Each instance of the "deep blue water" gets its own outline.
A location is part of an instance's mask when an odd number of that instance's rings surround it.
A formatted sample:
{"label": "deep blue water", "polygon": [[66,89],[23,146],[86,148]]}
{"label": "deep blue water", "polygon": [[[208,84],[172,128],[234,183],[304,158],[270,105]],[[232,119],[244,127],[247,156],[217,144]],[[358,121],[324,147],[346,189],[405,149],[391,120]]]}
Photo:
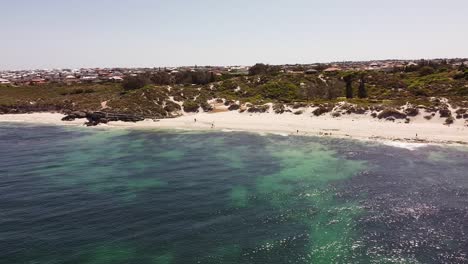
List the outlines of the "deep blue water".
{"label": "deep blue water", "polygon": [[430,146],[411,150],[355,141],[306,137],[263,136],[245,133],[211,133],[109,130],[4,124],[0,125],[0,263],[322,263],[468,263],[468,150],[464,148]]}

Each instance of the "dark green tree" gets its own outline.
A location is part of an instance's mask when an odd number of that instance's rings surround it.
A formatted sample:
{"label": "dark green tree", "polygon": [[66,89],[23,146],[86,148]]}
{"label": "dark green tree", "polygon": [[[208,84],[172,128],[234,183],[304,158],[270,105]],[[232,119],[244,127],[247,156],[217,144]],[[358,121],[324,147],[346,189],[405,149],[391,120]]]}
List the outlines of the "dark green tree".
{"label": "dark green tree", "polygon": [[462,72],[464,72],[466,70],[466,66],[465,66],[464,62],[462,62],[459,67],[458,70]]}
{"label": "dark green tree", "polygon": [[281,69],[280,68],[279,66],[268,65],[266,64],[261,63],[257,63],[249,69],[249,75],[267,75],[265,74],[271,75],[275,75],[279,73]]}
{"label": "dark green tree", "polygon": [[435,73],[435,69],[433,67],[429,66],[423,66],[423,67],[418,70],[418,71],[420,75],[421,76],[425,76],[430,75]]}
{"label": "dark green tree", "polygon": [[352,84],[354,79],[354,75],[351,73],[349,73],[344,76],[343,75],[343,79],[346,85],[345,94],[346,92],[346,98],[350,99],[353,98],[353,93]]}
{"label": "dark green tree", "polygon": [[360,76],[360,82],[358,90],[358,97],[361,98],[366,98],[368,97],[367,92],[367,90],[365,86],[365,76],[366,75],[362,74]]}
{"label": "dark green tree", "polygon": [[122,84],[123,87],[126,91],[139,89],[142,88],[149,83],[149,80],[144,76],[130,76],[125,78]]}

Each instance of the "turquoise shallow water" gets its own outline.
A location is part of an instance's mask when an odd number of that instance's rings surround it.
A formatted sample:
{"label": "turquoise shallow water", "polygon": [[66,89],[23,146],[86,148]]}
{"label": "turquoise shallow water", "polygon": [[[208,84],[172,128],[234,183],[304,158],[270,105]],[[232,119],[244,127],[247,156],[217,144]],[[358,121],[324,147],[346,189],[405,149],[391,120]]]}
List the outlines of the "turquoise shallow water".
{"label": "turquoise shallow water", "polygon": [[463,148],[424,147],[413,151],[380,145],[346,140],[300,137],[262,136],[245,133],[209,133],[107,130],[33,126],[13,124],[1,124],[0,130],[0,263],[309,263],[468,263],[468,152]]}

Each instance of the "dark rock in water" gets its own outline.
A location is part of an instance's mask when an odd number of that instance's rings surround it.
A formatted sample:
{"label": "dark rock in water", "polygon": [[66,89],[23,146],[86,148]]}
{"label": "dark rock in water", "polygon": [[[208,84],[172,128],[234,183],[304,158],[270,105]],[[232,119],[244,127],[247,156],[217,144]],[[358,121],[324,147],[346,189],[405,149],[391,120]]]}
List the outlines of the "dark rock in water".
{"label": "dark rock in water", "polygon": [[76,118],[70,115],[69,115],[64,117],[60,120],[65,121],[74,121],[75,119]]}
{"label": "dark rock in water", "polygon": [[386,109],[379,113],[377,117],[380,119],[384,119],[383,118],[387,119],[388,117],[392,117],[395,119],[404,119],[408,116],[406,114],[402,113],[397,110],[393,109]]}
{"label": "dark rock in water", "polygon": [[90,121],[83,123],[87,126],[96,126],[100,123],[99,122],[98,120],[88,120]]}
{"label": "dark rock in water", "polygon": [[80,111],[75,111],[70,114],[76,117],[74,118],[86,118],[86,112]]}
{"label": "dark rock in water", "polygon": [[106,113],[102,112],[89,112],[86,114],[86,118],[90,121],[98,121],[102,118],[105,118],[106,117]]}
{"label": "dark rock in water", "polygon": [[76,119],[86,118],[87,117],[87,113],[82,111],[72,111],[74,112],[69,112],[68,115],[63,118],[62,117],[62,121],[74,121]]}

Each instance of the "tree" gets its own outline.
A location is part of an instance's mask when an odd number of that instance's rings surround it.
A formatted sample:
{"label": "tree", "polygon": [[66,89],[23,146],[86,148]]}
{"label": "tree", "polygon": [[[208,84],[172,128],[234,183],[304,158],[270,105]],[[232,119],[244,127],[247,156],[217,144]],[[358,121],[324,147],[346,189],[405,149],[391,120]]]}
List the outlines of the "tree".
{"label": "tree", "polygon": [[150,79],[153,84],[160,85],[168,85],[172,84],[172,78],[170,74],[166,72],[158,71],[160,72],[155,73],[150,76]]}
{"label": "tree", "polygon": [[425,76],[430,75],[435,73],[435,71],[433,67],[429,66],[425,66],[421,68],[420,68],[418,72],[419,72],[420,76]]}
{"label": "tree", "polygon": [[311,98],[317,97],[318,93],[318,85],[314,82],[310,82],[306,84],[305,84],[301,87],[303,96],[305,97],[307,102],[309,102]]}
{"label": "tree", "polygon": [[360,79],[360,84],[358,90],[358,97],[361,98],[367,98],[368,94],[367,96],[367,91],[365,85],[365,75],[363,74],[361,74]]}
{"label": "tree", "polygon": [[459,67],[458,70],[462,72],[464,72],[466,70],[466,66],[465,66],[464,62],[462,62]]}
{"label": "tree", "polygon": [[346,98],[350,99],[353,98],[353,94],[352,85],[354,78],[353,74],[351,73],[349,73],[344,76],[343,77],[344,82],[345,80],[346,86]]}
{"label": "tree", "polygon": [[262,63],[258,63],[251,67],[250,67],[249,71],[249,75],[253,75],[266,74],[268,69],[268,65]]}
{"label": "tree", "polygon": [[257,63],[249,69],[249,75],[256,75],[265,74],[274,75],[279,73],[280,71],[280,67],[276,66],[268,65],[261,63]]}
{"label": "tree", "polygon": [[149,83],[148,79],[146,77],[142,76],[130,76],[126,78],[125,78],[122,84],[123,87],[126,91],[139,89],[142,88]]}

